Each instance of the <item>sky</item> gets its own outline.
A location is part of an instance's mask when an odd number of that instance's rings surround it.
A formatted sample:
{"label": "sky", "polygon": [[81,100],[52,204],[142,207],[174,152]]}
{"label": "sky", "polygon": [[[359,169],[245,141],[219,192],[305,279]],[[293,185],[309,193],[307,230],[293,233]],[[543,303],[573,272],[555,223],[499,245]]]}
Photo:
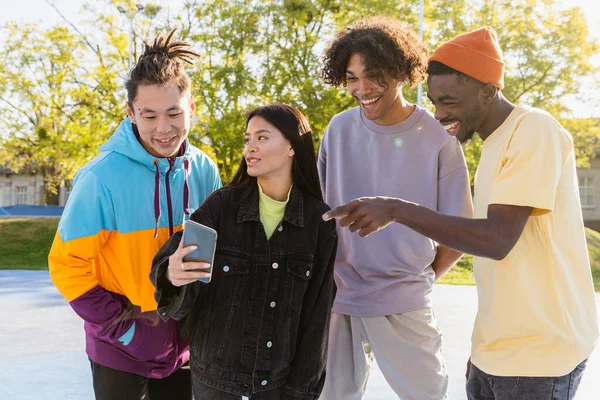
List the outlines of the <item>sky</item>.
{"label": "sky", "polygon": [[[80,0],[19,0],[12,3],[10,7],[4,7],[0,15],[0,26],[9,21],[14,21],[26,23],[36,23],[42,26],[49,26],[63,21],[55,10],[47,2],[53,2],[69,20],[76,22],[80,19],[79,12],[84,1]],[[593,79],[583,81],[582,89],[579,94],[571,96],[565,99],[566,104],[572,109],[574,117],[593,117],[600,118],[600,89]],[[581,7],[587,21],[590,34],[600,41],[600,0],[558,0],[560,7]],[[166,10],[170,10],[172,14],[178,11],[185,0],[153,0],[149,1],[140,1],[140,3],[151,3],[160,5]],[[600,68],[600,53],[591,61]],[[128,29],[127,19],[123,16],[122,27],[124,31]],[[600,73],[598,79],[600,80]]]}

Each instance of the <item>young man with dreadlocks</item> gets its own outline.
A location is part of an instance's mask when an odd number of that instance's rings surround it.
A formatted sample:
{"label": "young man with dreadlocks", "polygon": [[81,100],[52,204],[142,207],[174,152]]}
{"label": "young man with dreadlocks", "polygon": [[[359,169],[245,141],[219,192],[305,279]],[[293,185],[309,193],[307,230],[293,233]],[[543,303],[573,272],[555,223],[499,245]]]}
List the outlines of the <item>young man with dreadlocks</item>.
{"label": "young man with dreadlocks", "polygon": [[[334,208],[360,196],[391,196],[404,197],[437,211],[463,217],[472,217],[472,207],[468,173],[462,150],[433,117],[423,109],[410,103],[403,97],[402,90],[405,84],[415,85],[424,79],[428,54],[424,44],[405,24],[390,18],[375,17],[359,21],[356,25],[340,31],[326,49],[322,74],[326,82],[335,86],[345,85],[359,106],[334,116],[323,138],[318,163],[323,192],[327,204]],[[448,377],[441,351],[441,334],[432,311],[431,296],[433,283],[453,266],[462,254],[437,243],[401,225],[397,224],[364,240],[346,229],[338,230],[339,243],[335,268],[335,277],[338,289],[331,320],[327,376],[321,399],[359,400],[363,397],[372,360],[376,358],[385,378],[399,397],[405,400],[440,400],[446,398]]]}
{"label": "young man with dreadlocks", "polygon": [[222,185],[216,166],[205,154],[190,144],[187,138],[195,108],[190,88],[191,82],[184,69],[184,63],[192,64],[198,54],[188,49],[189,43],[172,41],[174,30],[167,38],[159,34],[153,43],[146,43],[146,48],[126,80],[128,117],[120,124],[108,142],[100,147],[100,155],[82,168],[76,176],[72,192],[61,219],[49,257],[50,274],[53,282],[84,322],[86,337],[86,351],[90,360],[96,399],[192,399],[189,369],[181,368],[189,359],[188,346],[180,335],[174,321],[163,322],[157,315],[153,287],[149,275],[154,255],[210,193]]}

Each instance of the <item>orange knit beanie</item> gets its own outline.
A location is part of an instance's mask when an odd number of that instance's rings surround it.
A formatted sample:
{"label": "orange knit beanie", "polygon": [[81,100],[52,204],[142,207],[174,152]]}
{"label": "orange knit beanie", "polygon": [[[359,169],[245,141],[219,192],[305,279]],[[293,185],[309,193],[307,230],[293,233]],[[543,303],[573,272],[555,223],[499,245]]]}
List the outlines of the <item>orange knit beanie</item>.
{"label": "orange knit beanie", "polygon": [[502,51],[499,45],[496,33],[491,27],[484,27],[474,31],[456,36],[455,38],[442,44],[430,57],[429,62],[436,61],[465,74],[485,84],[492,83],[502,89],[504,85],[504,65]]}

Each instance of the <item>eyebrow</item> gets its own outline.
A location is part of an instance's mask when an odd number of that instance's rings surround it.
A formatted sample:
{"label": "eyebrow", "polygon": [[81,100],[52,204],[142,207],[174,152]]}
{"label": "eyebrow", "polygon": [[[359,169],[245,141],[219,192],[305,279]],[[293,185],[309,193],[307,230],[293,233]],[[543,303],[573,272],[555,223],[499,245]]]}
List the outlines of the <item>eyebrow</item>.
{"label": "eyebrow", "polygon": [[[174,105],[172,106],[166,110],[168,112],[173,111],[177,111],[181,110],[181,107],[178,105]],[[154,110],[149,108],[144,108],[140,110],[140,113],[155,113],[158,112]]]}
{"label": "eyebrow", "polygon": [[[272,133],[269,130],[265,129],[261,129],[253,133],[255,134],[266,133],[264,132],[268,133]],[[247,133],[244,135],[248,136],[252,133],[248,132],[245,132]]]}
{"label": "eyebrow", "polygon": [[349,75],[355,76],[356,74],[353,72],[349,70],[346,70],[346,74]]}
{"label": "eyebrow", "polygon": [[[452,96],[448,95],[443,95],[436,101],[441,102],[448,100],[452,100],[454,99]],[[434,100],[427,92],[427,98],[432,102],[434,102]]]}

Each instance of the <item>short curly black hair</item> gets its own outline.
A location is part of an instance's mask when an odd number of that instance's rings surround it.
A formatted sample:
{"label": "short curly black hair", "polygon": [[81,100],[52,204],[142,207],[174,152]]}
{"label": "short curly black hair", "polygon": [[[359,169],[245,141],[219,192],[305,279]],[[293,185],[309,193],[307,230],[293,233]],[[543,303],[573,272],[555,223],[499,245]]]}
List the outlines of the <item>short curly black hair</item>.
{"label": "short curly black hair", "polygon": [[323,67],[321,71],[321,76],[325,83],[335,86],[347,86],[346,70],[350,57],[354,54],[360,54],[363,58],[368,76],[378,81],[382,86],[384,73],[388,74],[395,79],[402,79],[413,87],[422,82],[425,77],[428,57],[428,50],[425,44],[408,25],[394,18],[381,16],[360,19],[354,26],[346,28],[338,32],[333,40],[328,43],[323,56]]}
{"label": "short curly black hair", "polygon": [[440,62],[436,61],[430,61],[427,69],[427,73],[429,76],[450,75],[456,75],[461,83],[472,82],[476,82],[482,86],[486,85],[483,82],[479,81],[472,77],[454,69]]}

